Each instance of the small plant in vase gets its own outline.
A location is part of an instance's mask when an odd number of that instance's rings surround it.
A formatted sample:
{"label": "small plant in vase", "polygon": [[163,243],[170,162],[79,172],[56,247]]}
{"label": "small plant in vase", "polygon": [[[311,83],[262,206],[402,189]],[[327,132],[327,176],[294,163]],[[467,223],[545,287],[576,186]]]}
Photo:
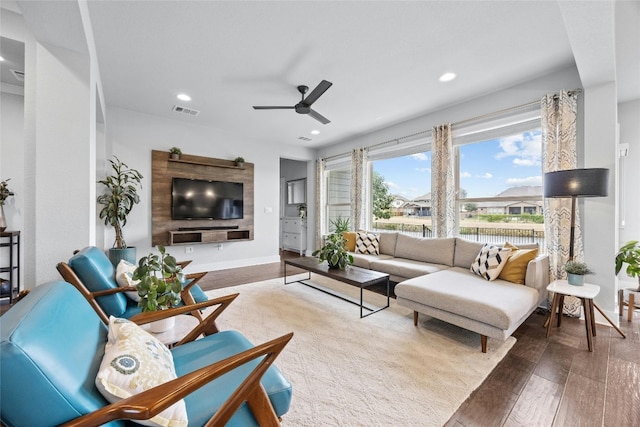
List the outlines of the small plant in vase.
{"label": "small plant in vase", "polygon": [[245,160],[244,158],[239,156],[234,159],[236,166],[240,167],[244,167]]}
{"label": "small plant in vase", "polygon": [[640,293],[640,245],[638,241],[629,241],[620,248],[615,259],[615,271],[616,275],[621,271],[624,264],[627,264],[626,272],[628,276],[638,278],[638,287],[635,291]]}
{"label": "small plant in vase", "polygon": [[342,233],[333,233],[327,237],[324,245],[319,249],[315,250],[312,254],[314,256],[318,256],[320,263],[326,260],[330,269],[336,269],[345,270],[349,264],[353,264],[353,256],[346,250],[346,241],[342,235]]}
{"label": "small plant in vase", "polygon": [[306,216],[307,211],[307,207],[305,203],[300,203],[298,206],[298,214],[301,219],[304,219]]}
{"label": "small plant in vase", "polygon": [[170,153],[171,159],[178,160],[179,160],[182,154],[182,152],[180,148],[176,147],[172,147],[169,151]]}
{"label": "small plant in vase", "polygon": [[564,269],[567,273],[567,280],[570,285],[574,285],[579,286],[584,285],[584,276],[593,273],[588,267],[586,263],[572,260],[566,263]]}
{"label": "small plant in vase", "polygon": [[7,182],[11,179],[9,177],[8,179],[0,181],[0,232],[4,231],[7,227],[6,221],[4,213],[3,207],[7,198],[15,194],[9,189]]}
{"label": "small plant in vase", "polygon": [[[133,274],[132,279],[139,281],[136,286],[140,300],[138,304],[141,308],[143,312],[167,309],[177,305],[181,302],[182,281],[183,277],[181,268],[173,256],[167,253],[165,247],[158,245],[159,255],[151,253],[139,260],[138,265]],[[169,325],[156,324],[156,329],[152,324],[152,331],[157,332],[163,332],[159,329],[169,330],[172,327],[175,319],[171,317],[163,321],[168,321]]]}

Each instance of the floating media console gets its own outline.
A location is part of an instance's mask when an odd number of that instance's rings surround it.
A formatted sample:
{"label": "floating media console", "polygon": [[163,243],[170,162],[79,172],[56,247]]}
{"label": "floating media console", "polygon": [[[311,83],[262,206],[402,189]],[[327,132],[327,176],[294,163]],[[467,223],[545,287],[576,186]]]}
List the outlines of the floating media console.
{"label": "floating media console", "polygon": [[217,229],[208,229],[186,230],[170,231],[170,245],[201,243],[218,243],[232,241],[250,240],[251,234],[249,229],[239,229],[237,227],[234,229],[229,229],[225,230]]}
{"label": "floating media console", "polygon": [[203,226],[197,227],[180,227],[179,226],[178,231],[193,231],[214,230],[234,230],[239,228],[238,224],[233,226],[207,226],[201,227]]}

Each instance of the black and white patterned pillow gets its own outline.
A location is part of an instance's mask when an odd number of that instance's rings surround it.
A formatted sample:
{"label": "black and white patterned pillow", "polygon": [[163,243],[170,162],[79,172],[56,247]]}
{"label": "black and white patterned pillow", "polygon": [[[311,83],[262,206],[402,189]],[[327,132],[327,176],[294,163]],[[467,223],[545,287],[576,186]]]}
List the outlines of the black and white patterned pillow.
{"label": "black and white patterned pillow", "polygon": [[356,232],[356,239],[355,254],[362,254],[379,255],[379,242],[378,235],[372,233],[362,232]]}
{"label": "black and white patterned pillow", "polygon": [[511,254],[511,249],[485,244],[482,248],[471,266],[470,271],[490,281],[495,280],[499,275]]}

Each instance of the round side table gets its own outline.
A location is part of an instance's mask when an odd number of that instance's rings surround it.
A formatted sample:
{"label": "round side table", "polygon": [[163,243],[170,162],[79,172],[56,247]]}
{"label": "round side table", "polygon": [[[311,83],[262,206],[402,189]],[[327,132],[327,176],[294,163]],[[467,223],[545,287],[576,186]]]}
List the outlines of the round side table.
{"label": "round side table", "polygon": [[149,325],[147,324],[140,326],[164,344],[169,347],[181,340],[199,324],[199,320],[195,317],[191,315],[176,315],[175,318],[175,326],[167,331],[160,333],[152,333],[149,329]]}
{"label": "round side table", "polygon": [[627,305],[627,321],[632,323],[635,309],[640,308],[640,292],[636,291],[637,288],[630,288],[626,289],[619,289],[618,293],[619,309],[619,315],[622,316],[623,312],[623,307]]}

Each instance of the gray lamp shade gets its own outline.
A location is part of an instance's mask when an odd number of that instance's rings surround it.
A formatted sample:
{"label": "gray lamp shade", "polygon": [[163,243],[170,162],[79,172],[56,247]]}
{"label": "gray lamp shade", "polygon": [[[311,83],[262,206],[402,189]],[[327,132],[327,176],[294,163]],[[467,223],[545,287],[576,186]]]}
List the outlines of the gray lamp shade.
{"label": "gray lamp shade", "polygon": [[588,169],[574,169],[551,172],[544,174],[544,197],[550,198],[583,197],[606,197],[608,194],[608,182],[609,170],[604,168],[592,168]]}

